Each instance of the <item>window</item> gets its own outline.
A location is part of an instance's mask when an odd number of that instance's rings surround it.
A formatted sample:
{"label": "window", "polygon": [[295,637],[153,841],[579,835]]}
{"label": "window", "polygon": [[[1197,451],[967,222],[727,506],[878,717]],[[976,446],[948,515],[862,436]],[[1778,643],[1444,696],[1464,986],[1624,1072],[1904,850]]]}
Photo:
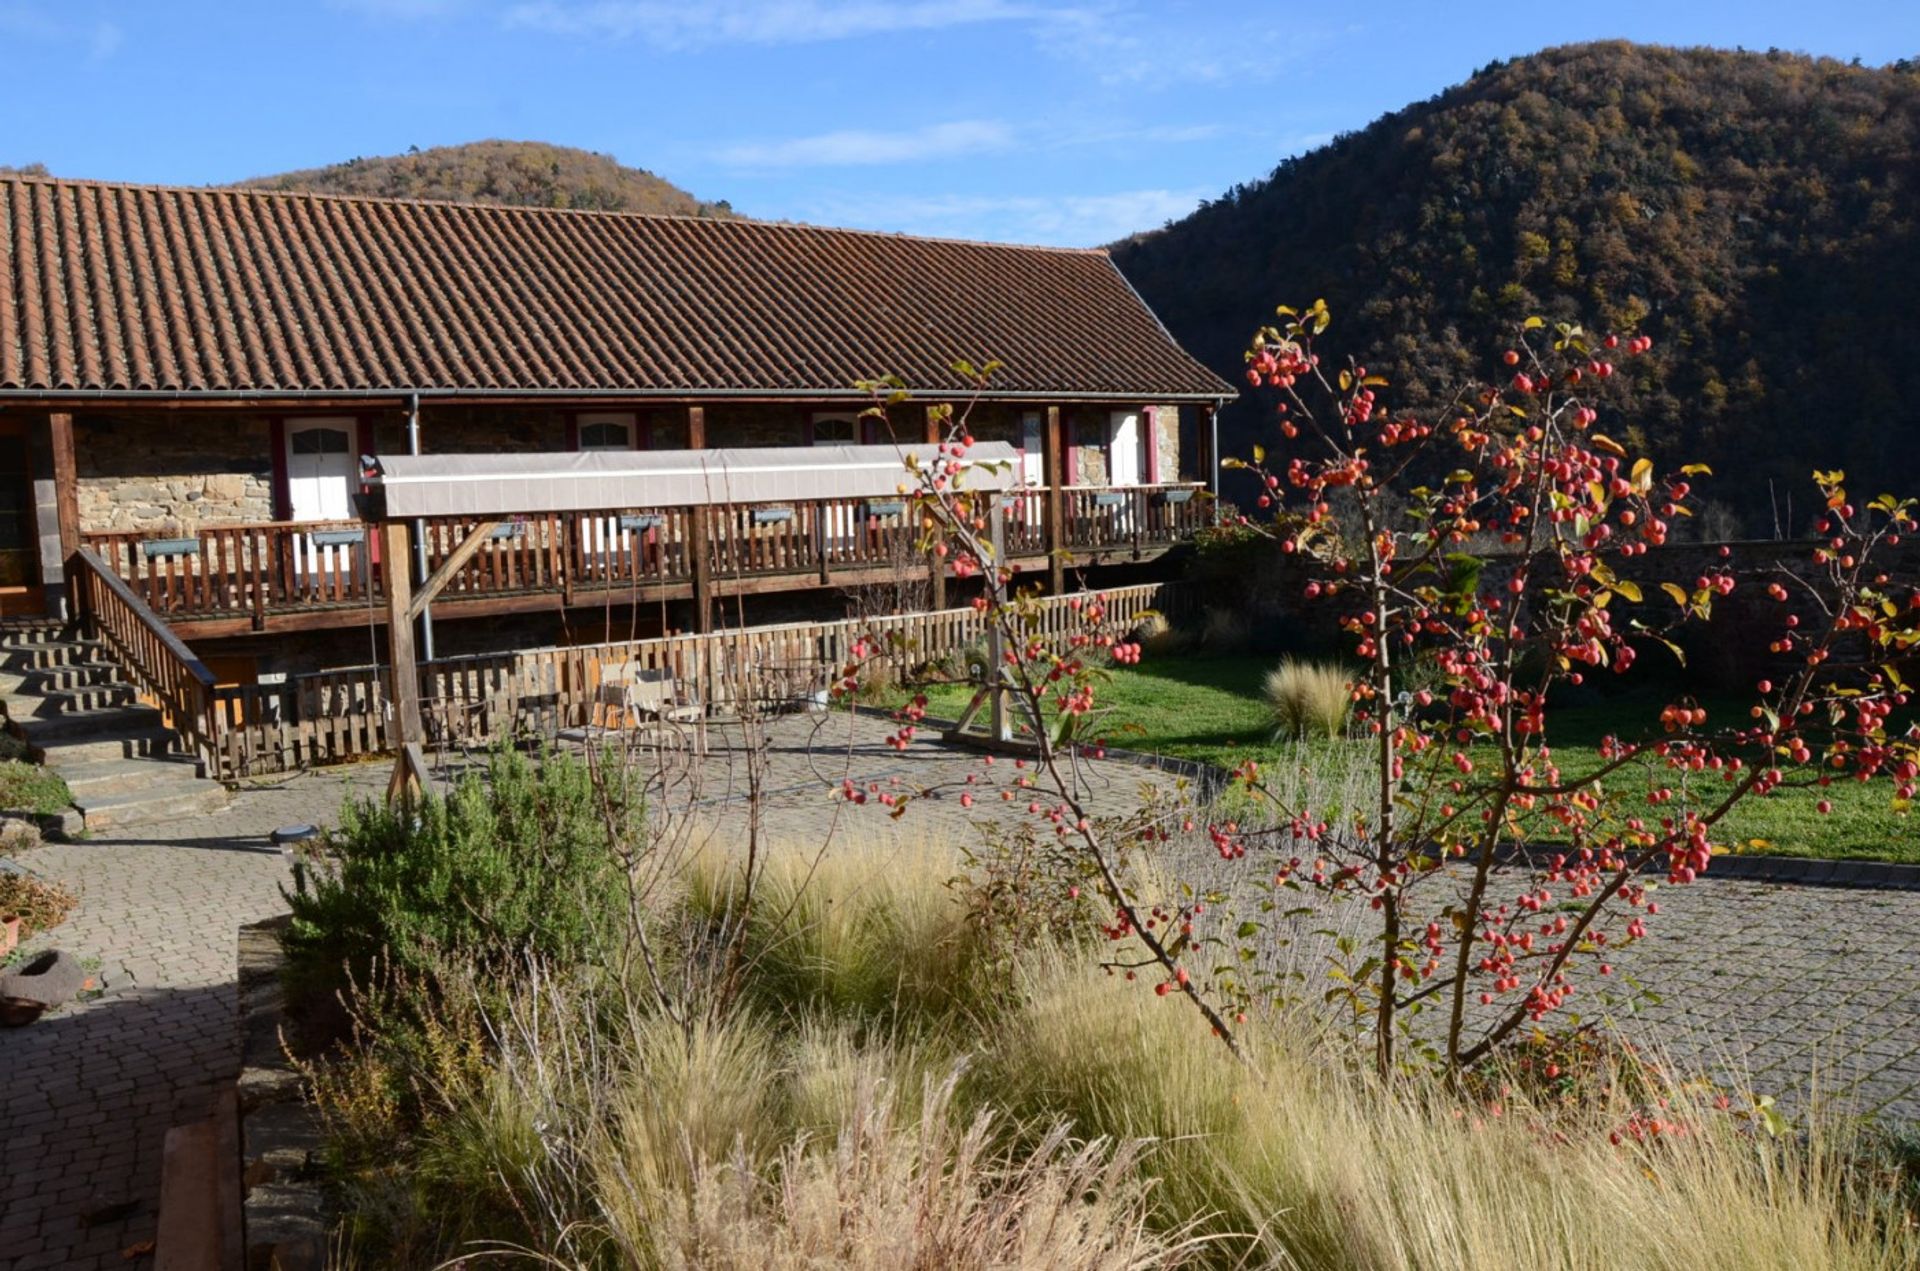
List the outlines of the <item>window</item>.
{"label": "window", "polygon": [[298,456],[309,456],[335,454],[347,454],[349,450],[349,436],[345,430],[318,426],[302,428],[290,434],[291,454]]}
{"label": "window", "polygon": [[626,450],[634,448],[635,416],[624,413],[583,414],[577,418],[577,450],[584,451]]}
{"label": "window", "polygon": [[860,438],[860,429],[857,417],[851,414],[815,414],[812,419],[812,445],[846,445],[857,444]]}

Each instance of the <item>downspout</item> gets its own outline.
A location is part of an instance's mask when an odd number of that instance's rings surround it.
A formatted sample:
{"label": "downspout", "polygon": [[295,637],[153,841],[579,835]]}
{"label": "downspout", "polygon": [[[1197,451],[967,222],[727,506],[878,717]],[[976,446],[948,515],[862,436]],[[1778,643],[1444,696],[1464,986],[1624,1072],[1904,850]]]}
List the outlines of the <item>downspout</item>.
{"label": "downspout", "polygon": [[[423,584],[429,576],[427,547],[424,519],[415,518],[412,531],[416,585]],[[420,455],[420,394],[416,391],[408,394],[407,438],[409,455]],[[435,661],[434,631],[430,605],[423,607],[421,617],[421,647],[425,662]]]}
{"label": "downspout", "polygon": [[1221,458],[1219,450],[1219,413],[1225,408],[1228,398],[1216,399],[1214,410],[1210,413],[1209,422],[1211,433],[1208,449],[1210,464],[1209,480],[1213,499],[1214,524],[1220,524],[1220,486]]}

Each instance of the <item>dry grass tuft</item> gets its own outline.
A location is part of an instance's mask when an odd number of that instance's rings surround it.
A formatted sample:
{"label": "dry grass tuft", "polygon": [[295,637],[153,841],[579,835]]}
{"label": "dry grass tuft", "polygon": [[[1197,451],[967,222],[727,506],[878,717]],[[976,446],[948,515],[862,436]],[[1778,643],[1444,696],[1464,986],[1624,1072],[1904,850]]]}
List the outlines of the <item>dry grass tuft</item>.
{"label": "dry grass tuft", "polygon": [[1304,661],[1288,657],[1266,676],[1263,690],[1276,724],[1276,736],[1293,739],[1322,736],[1332,739],[1343,735],[1351,703],[1352,684],[1346,669],[1336,664]]}

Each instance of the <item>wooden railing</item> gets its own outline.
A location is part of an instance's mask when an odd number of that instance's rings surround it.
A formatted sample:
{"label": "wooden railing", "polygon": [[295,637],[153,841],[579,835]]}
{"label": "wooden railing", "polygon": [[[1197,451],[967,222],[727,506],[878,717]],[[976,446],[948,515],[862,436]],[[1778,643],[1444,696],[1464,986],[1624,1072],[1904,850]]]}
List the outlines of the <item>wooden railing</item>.
{"label": "wooden railing", "polygon": [[1091,552],[1114,550],[1141,551],[1183,541],[1208,522],[1211,512],[1199,494],[1201,487],[1196,484],[1069,487],[1062,491],[1065,510],[1064,544],[1072,551]]}
{"label": "wooden railing", "polygon": [[191,751],[216,771],[220,746],[220,720],[214,709],[215,680],[210,671],[147,604],[88,547],[75,553],[77,593],[81,610],[92,634],[102,642],[143,693],[153,700]]}
{"label": "wooden railing", "polygon": [[135,532],[87,533],[82,541],[156,613],[171,616],[263,615],[270,611],[364,603],[380,593],[378,571],[367,550],[366,526],[357,520],[204,526],[189,535],[160,535]]}
{"label": "wooden railing", "polygon": [[[882,618],[787,624],[702,635],[684,635],[583,646],[537,648],[433,661],[420,665],[424,723],[435,748],[478,747],[501,739],[550,738],[560,729],[592,723],[602,677],[616,667],[636,667],[671,675],[678,689],[714,712],[731,712],[750,702],[791,701],[824,686],[830,670],[846,664],[857,638],[879,636],[884,660],[903,673],[959,655],[984,639],[983,617],[970,607]],[[214,695],[218,743],[217,772],[227,779],[345,761],[385,752],[391,744],[385,668],[364,666],[292,677],[282,684],[223,686]],[[1148,584],[1099,590],[1109,623],[1124,629],[1150,609],[1166,609],[1178,602],[1179,584]],[[1083,595],[1043,599],[1035,612],[1033,633],[1051,646],[1061,646],[1082,622]]]}
{"label": "wooden railing", "polygon": [[[837,572],[896,566],[912,560],[916,532],[905,500],[840,499],[774,504],[536,514],[511,519],[458,571],[441,595],[453,600],[692,583],[696,573],[694,518],[703,517],[709,579],[792,577],[821,583]],[[126,532],[88,533],[83,543],[156,614],[175,619],[242,618],[264,628],[269,614],[372,605],[384,598],[384,568],[361,522],[328,521],[207,526],[179,536]],[[1197,483],[1130,487],[1074,487],[1063,491],[1062,547],[1077,553],[1142,552],[1180,542],[1203,524],[1208,514]],[[1048,553],[1047,491],[1025,489],[1004,496],[1006,549],[1016,559]],[[473,518],[434,518],[423,523],[428,570],[434,570],[463,541],[476,522]]]}

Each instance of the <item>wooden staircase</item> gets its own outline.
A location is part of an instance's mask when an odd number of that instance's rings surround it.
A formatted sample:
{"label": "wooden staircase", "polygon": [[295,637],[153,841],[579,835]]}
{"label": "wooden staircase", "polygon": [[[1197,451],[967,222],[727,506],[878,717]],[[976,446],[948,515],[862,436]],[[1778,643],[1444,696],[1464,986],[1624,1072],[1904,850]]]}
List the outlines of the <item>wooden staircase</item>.
{"label": "wooden staircase", "polygon": [[144,702],[102,644],[58,623],[18,623],[0,627],[0,703],[14,732],[25,741],[33,755],[66,780],[76,805],[61,828],[93,834],[123,831],[217,811],[227,805],[227,789],[204,775],[201,764],[183,745],[158,708]]}

